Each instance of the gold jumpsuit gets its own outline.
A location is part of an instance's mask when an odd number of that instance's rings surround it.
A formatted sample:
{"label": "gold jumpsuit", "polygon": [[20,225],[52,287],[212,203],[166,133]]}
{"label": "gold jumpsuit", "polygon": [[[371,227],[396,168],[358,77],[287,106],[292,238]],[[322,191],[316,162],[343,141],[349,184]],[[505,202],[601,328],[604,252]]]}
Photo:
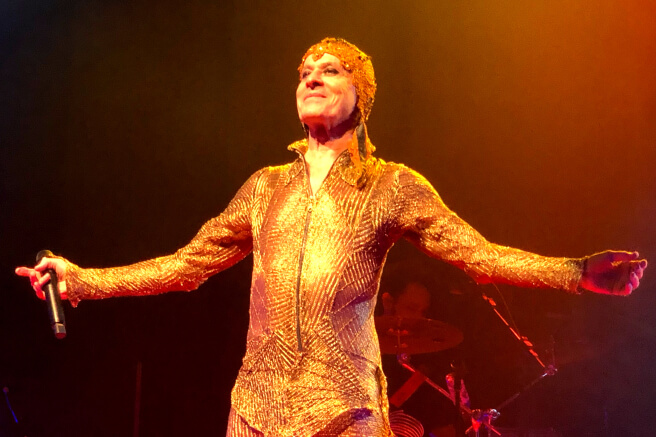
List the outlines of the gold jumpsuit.
{"label": "gold jumpsuit", "polygon": [[[389,248],[403,236],[427,254],[460,267],[479,283],[500,282],[533,287],[548,287],[576,291],[581,275],[581,260],[545,257],[491,243],[446,207],[432,186],[420,175],[406,167],[369,156],[358,166],[354,165],[347,150],[339,156],[316,195],[312,197],[303,155],[308,147],[306,139],[288,146],[301,156],[291,164],[261,169],[248,179],[222,214],[208,221],[188,245],[173,254],[123,267],[104,269],[83,269],[71,264],[66,278],[69,298],[75,306],[79,300],[128,295],[148,295],[174,290],[193,290],[215,273],[231,266],[253,251],[253,265],[247,350],[232,393],[231,422],[236,416],[258,435],[273,436],[356,435],[391,436],[387,418],[386,381],[381,369],[380,353],[373,315],[382,270]],[[358,422],[367,426],[357,429]]]}

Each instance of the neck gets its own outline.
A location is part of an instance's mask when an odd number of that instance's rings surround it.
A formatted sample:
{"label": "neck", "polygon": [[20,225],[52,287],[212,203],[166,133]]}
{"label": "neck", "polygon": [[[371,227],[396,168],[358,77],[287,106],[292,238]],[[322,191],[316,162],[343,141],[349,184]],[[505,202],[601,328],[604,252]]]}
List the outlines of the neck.
{"label": "neck", "polygon": [[347,149],[352,139],[353,130],[349,130],[338,137],[323,137],[321,136],[317,137],[310,132],[308,140],[308,146],[307,155],[314,156],[329,156],[336,157],[343,151]]}
{"label": "neck", "polygon": [[332,127],[328,127],[322,124],[314,125],[309,125],[308,148],[309,155],[322,156],[331,156],[335,157],[347,148],[352,140],[353,133],[354,129],[352,120],[349,119],[339,125]]}
{"label": "neck", "polygon": [[316,194],[337,158],[343,151],[347,149],[352,139],[353,129],[345,130],[338,135],[333,131],[331,134],[324,130],[319,130],[310,128],[308,140],[308,148],[304,156],[309,178],[310,186],[312,195]]}

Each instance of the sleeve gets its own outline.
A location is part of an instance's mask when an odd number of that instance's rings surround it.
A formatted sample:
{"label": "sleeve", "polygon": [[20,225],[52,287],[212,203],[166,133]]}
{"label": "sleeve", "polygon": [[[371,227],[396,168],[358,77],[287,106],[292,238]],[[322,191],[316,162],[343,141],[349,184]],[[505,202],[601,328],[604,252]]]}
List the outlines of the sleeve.
{"label": "sleeve", "polygon": [[443,260],[462,269],[478,283],[503,283],[525,287],[554,288],[561,289],[576,293],[582,275],[583,259],[547,257],[517,249],[499,245],[489,242],[478,232],[445,205],[436,191],[424,177],[403,166],[398,175],[394,206],[399,233],[430,256]]}
{"label": "sleeve", "polygon": [[110,268],[81,268],[69,262],[66,278],[67,296],[74,308],[82,299],[100,299],[117,296],[134,296],[158,294],[169,291],[189,291],[195,289],[212,275],[233,265],[248,255],[252,249],[251,211],[261,186],[262,176],[266,168],[254,174],[240,189],[224,211],[218,216],[205,223],[191,242],[171,255],[160,257],[126,266]]}

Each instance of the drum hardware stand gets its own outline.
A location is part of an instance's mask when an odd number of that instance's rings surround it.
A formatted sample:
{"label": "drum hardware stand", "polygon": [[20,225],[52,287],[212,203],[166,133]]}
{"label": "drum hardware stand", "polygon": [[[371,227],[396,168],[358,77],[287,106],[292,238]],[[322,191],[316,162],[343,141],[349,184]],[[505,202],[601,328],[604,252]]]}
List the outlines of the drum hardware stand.
{"label": "drum hardware stand", "polygon": [[[501,433],[495,429],[491,422],[499,417],[500,413],[496,410],[492,409],[484,410],[472,410],[461,402],[458,402],[459,392],[455,392],[456,399],[452,399],[450,393],[438,384],[423,374],[424,381],[453,402],[460,412],[471,418],[472,426],[464,432],[468,434],[473,431],[475,437],[479,437],[481,427],[487,429],[488,433],[488,437],[492,437],[492,433],[501,436]],[[408,330],[403,328],[403,318],[398,318],[394,327],[390,327],[386,334],[395,336],[396,342],[397,360],[401,366],[405,368],[414,374],[420,372],[410,364],[410,355],[402,351],[409,346],[402,342],[402,336],[406,336],[409,334]]]}
{"label": "drum hardware stand", "polygon": [[[491,432],[501,437],[501,433],[495,429],[491,422],[499,417],[500,413],[496,409],[480,410],[472,410],[462,403],[457,402],[460,411],[472,419],[472,426],[464,432],[468,434],[473,431],[475,437],[479,437],[481,426],[488,430],[488,436],[492,436]],[[397,358],[400,365],[413,373],[418,372],[409,362],[411,357],[405,353],[398,353]],[[449,392],[426,376],[424,382],[425,382],[449,399],[453,401]],[[458,392],[455,396],[459,396]]]}
{"label": "drum hardware stand", "polygon": [[[453,399],[448,391],[424,375],[426,383],[454,402],[459,411],[471,418],[472,424],[465,432],[465,434],[480,437],[481,429],[487,430],[488,437],[494,435],[501,436],[500,432],[493,427],[492,422],[500,416],[500,410],[510,404],[522,394],[545,377],[555,375],[558,369],[555,365],[554,348],[554,341],[552,336],[551,347],[551,364],[545,364],[534,349],[533,344],[525,337],[520,335],[501,314],[498,310],[496,302],[482,292],[483,299],[490,305],[497,316],[506,326],[517,340],[525,346],[528,352],[535,360],[543,370],[542,374],[536,378],[508,399],[500,404],[496,409],[472,410],[461,402]],[[402,336],[408,336],[408,328],[404,328],[403,318],[399,318],[387,331],[387,335],[391,335],[395,338],[397,357],[399,364],[414,374],[418,372],[410,363],[410,355],[402,350],[408,350],[409,345],[402,342]],[[456,391],[455,395],[460,397],[460,393]]]}
{"label": "drum hardware stand", "polygon": [[[408,331],[402,328],[404,318],[399,317],[396,321],[394,328],[390,328],[387,333],[392,335],[395,337],[396,341],[397,360],[400,365],[414,374],[419,371],[410,364],[410,355],[407,353],[402,351],[407,348],[407,344],[403,343],[402,340],[402,335],[408,335]],[[424,375],[426,383],[448,398],[451,399],[450,393],[428,377]],[[460,410],[466,414],[471,415],[471,411],[467,406],[460,404]]]}
{"label": "drum hardware stand", "polygon": [[[401,353],[397,355],[397,359],[400,365],[408,370],[413,373],[417,372],[419,371],[409,363],[410,359],[409,355],[405,353]],[[449,399],[451,399],[450,393],[438,384],[430,379],[431,378],[426,377],[424,381],[425,382],[432,387]],[[472,415],[472,410],[467,407],[466,405],[460,404],[460,410],[468,415]]]}
{"label": "drum hardware stand", "polygon": [[[488,437],[491,436],[492,432],[501,437],[500,432],[495,429],[490,422],[499,417],[500,413],[495,410],[472,410],[457,399],[461,395],[457,390],[455,393],[456,399],[452,399],[450,393],[431,379],[424,375],[424,381],[443,395],[454,402],[459,411],[472,419],[472,426],[464,432],[468,435],[470,431],[474,431],[476,437],[480,437],[480,428],[483,427],[488,430]],[[401,366],[413,373],[419,372],[410,363],[410,355],[404,352],[400,352],[404,347],[400,336],[405,333],[400,327],[394,330],[397,341],[397,360]],[[401,323],[401,319],[399,319],[399,324]]]}
{"label": "drum hardware stand", "polygon": [[501,437],[501,433],[492,426],[491,422],[499,417],[500,413],[495,409],[491,409],[483,410],[477,409],[472,411],[472,414],[471,418],[472,422],[472,426],[466,430],[466,435],[473,431],[475,437],[479,437],[481,427],[487,428],[488,433],[487,431],[488,437],[490,437],[493,433]]}
{"label": "drum hardware stand", "polygon": [[523,387],[509,398],[503,402],[493,411],[500,410],[504,408],[537,383],[547,376],[552,376],[556,374],[558,370],[555,364],[555,354],[554,352],[555,342],[552,335],[550,348],[551,354],[551,364],[545,364],[540,358],[537,352],[534,350],[533,345],[526,336],[521,336],[516,329],[512,327],[509,323],[501,314],[498,310],[496,302],[484,293],[481,294],[483,298],[492,308],[494,312],[510,331],[516,339],[526,346],[528,352],[532,356],[542,369],[542,374]]}

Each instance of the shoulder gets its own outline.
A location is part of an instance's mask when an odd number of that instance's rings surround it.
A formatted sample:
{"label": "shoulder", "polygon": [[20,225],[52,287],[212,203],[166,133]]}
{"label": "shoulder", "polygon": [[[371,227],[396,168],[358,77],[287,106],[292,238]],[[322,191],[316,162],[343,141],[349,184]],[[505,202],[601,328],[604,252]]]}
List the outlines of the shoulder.
{"label": "shoulder", "polygon": [[392,180],[397,184],[401,186],[412,185],[418,184],[422,185],[426,184],[430,185],[426,178],[418,172],[402,163],[388,162],[379,158],[374,158],[377,161],[376,166],[380,169],[381,177]]}
{"label": "shoulder", "polygon": [[250,176],[249,180],[260,181],[275,179],[279,177],[288,173],[293,166],[294,166],[295,162],[285,164],[281,165],[269,166],[261,168],[254,173]]}
{"label": "shoulder", "polygon": [[297,160],[292,162],[280,165],[270,166],[264,168],[259,171],[264,174],[268,177],[274,177],[282,175],[288,173],[293,166],[297,163]]}
{"label": "shoulder", "polygon": [[256,192],[266,191],[274,189],[280,182],[285,183],[291,175],[299,170],[298,160],[293,162],[281,165],[277,165],[264,167],[258,170],[250,176],[248,180],[244,184],[245,187],[249,187]]}

